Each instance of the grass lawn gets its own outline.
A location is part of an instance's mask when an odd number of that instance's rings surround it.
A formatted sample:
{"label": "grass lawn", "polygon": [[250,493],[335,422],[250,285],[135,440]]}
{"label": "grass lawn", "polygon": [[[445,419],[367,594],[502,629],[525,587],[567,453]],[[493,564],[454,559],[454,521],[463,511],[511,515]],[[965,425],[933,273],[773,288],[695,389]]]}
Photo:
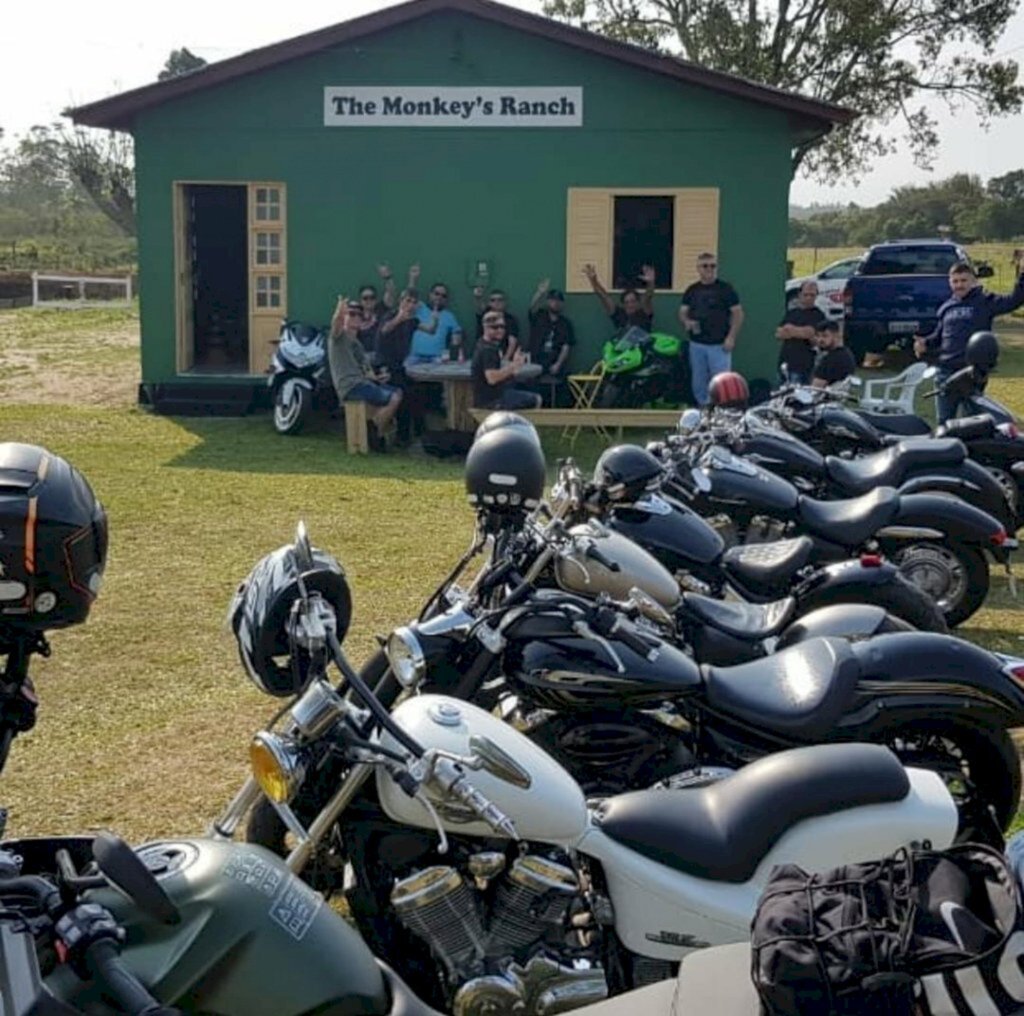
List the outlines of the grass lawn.
{"label": "grass lawn", "polygon": [[[223,619],[233,588],[260,555],[290,540],[297,518],[305,518],[315,543],[335,553],[349,572],[356,605],[347,649],[357,663],[374,647],[374,637],[410,617],[466,546],[473,521],[463,496],[460,467],[421,456],[349,457],[336,424],[290,440],[277,437],[266,416],[240,419],[173,419],[144,413],[132,404],[138,377],[137,318],[131,311],[0,311],[0,433],[3,439],[42,443],[81,467],[107,508],[111,525],[111,548],[104,590],[86,626],[52,634],[53,656],[33,666],[41,704],[37,728],[17,740],[1,785],[0,800],[11,809],[11,835],[113,828],[134,841],[167,833],[199,833],[245,778],[248,737],[276,706],[245,679]],[[997,576],[991,606],[977,615],[966,635],[994,648],[1024,653],[1024,617]],[[1024,414],[1024,330],[1007,336],[1003,365],[992,391]],[[578,455],[589,466],[601,448],[581,440]],[[566,451],[549,432],[549,462]]]}

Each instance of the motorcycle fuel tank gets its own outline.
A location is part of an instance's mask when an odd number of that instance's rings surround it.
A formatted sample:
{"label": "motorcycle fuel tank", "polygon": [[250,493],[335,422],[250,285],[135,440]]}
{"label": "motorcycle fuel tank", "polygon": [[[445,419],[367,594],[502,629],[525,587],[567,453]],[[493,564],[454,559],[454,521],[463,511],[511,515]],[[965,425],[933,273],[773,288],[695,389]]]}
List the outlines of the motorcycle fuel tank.
{"label": "motorcycle fuel tank", "polygon": [[[405,700],[391,714],[396,723],[425,749],[439,749],[465,757],[475,754],[470,742],[472,735],[485,737],[513,760],[527,778],[528,787],[513,784],[486,770],[467,770],[468,782],[514,822],[520,838],[562,845],[574,844],[587,828],[588,817],[586,801],[579,785],[555,760],[523,734],[491,714],[467,702],[439,695],[420,695]],[[436,828],[433,819],[420,801],[410,797],[380,768],[375,779],[381,804],[388,816],[396,822],[427,829]],[[427,793],[447,832],[493,838],[496,832],[455,801],[442,799],[429,789]],[[389,733],[382,732],[379,743],[395,752],[406,750]]]}
{"label": "motorcycle fuel tank", "polygon": [[[574,545],[559,557],[555,566],[556,581],[563,590],[590,598],[605,593],[617,600],[627,600],[631,588],[639,587],[669,611],[678,604],[680,595],[679,586],[672,574],[654,557],[631,539],[605,526],[591,522],[575,526],[570,531]],[[587,552],[591,546],[602,558],[614,563],[618,570],[613,570]]]}
{"label": "motorcycle fuel tank", "polygon": [[797,475],[809,478],[819,477],[825,475],[825,464],[823,456],[804,442],[783,431],[769,433],[759,432],[742,438],[734,447],[737,454],[754,464],[787,476]]}
{"label": "motorcycle fuel tank", "polygon": [[656,496],[643,498],[630,507],[616,508],[606,521],[607,526],[646,550],[672,571],[689,570],[696,566],[710,565],[719,559],[724,549],[724,542],[720,534],[701,517],[684,505]]}
{"label": "motorcycle fuel tank", "polygon": [[713,500],[738,502],[757,512],[776,512],[791,513],[796,507],[799,495],[795,487],[786,480],[721,448],[714,448],[700,460],[712,484],[709,496]]}

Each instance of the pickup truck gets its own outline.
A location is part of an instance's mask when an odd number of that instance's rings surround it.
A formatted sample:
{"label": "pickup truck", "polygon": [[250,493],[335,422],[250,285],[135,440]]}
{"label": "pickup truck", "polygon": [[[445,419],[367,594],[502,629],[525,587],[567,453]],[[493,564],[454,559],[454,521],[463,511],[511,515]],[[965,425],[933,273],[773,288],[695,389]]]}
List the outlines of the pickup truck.
{"label": "pickup truck", "polygon": [[[956,243],[940,240],[908,240],[883,243],[871,247],[855,274],[848,279],[843,293],[845,342],[859,361],[865,353],[881,353],[891,344],[910,345],[915,334],[926,335],[934,329],[938,308],[950,295],[947,272],[958,261],[970,261],[966,251]],[[989,266],[979,266],[975,269],[980,278],[990,276],[994,273]]]}

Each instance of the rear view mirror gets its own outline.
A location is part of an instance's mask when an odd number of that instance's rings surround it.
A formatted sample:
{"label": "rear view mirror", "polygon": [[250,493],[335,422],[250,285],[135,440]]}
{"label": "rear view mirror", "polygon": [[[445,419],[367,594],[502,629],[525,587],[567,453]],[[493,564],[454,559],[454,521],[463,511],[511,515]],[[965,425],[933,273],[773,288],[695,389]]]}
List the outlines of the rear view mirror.
{"label": "rear view mirror", "polygon": [[994,270],[988,263],[979,263],[976,267],[975,275],[979,278],[989,278],[994,276]]}
{"label": "rear view mirror", "polygon": [[937,376],[938,372],[938,367],[934,366],[928,366],[921,376],[924,379],[929,380]]}

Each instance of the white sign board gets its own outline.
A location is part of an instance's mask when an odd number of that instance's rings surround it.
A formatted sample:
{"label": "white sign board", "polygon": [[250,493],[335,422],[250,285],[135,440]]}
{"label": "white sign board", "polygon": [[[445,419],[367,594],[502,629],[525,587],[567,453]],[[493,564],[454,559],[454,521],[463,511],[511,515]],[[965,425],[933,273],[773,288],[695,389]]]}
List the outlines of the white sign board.
{"label": "white sign board", "polygon": [[360,127],[577,127],[583,124],[583,87],[521,87],[497,88],[398,86],[351,87],[325,86],[324,91],[324,126]]}

